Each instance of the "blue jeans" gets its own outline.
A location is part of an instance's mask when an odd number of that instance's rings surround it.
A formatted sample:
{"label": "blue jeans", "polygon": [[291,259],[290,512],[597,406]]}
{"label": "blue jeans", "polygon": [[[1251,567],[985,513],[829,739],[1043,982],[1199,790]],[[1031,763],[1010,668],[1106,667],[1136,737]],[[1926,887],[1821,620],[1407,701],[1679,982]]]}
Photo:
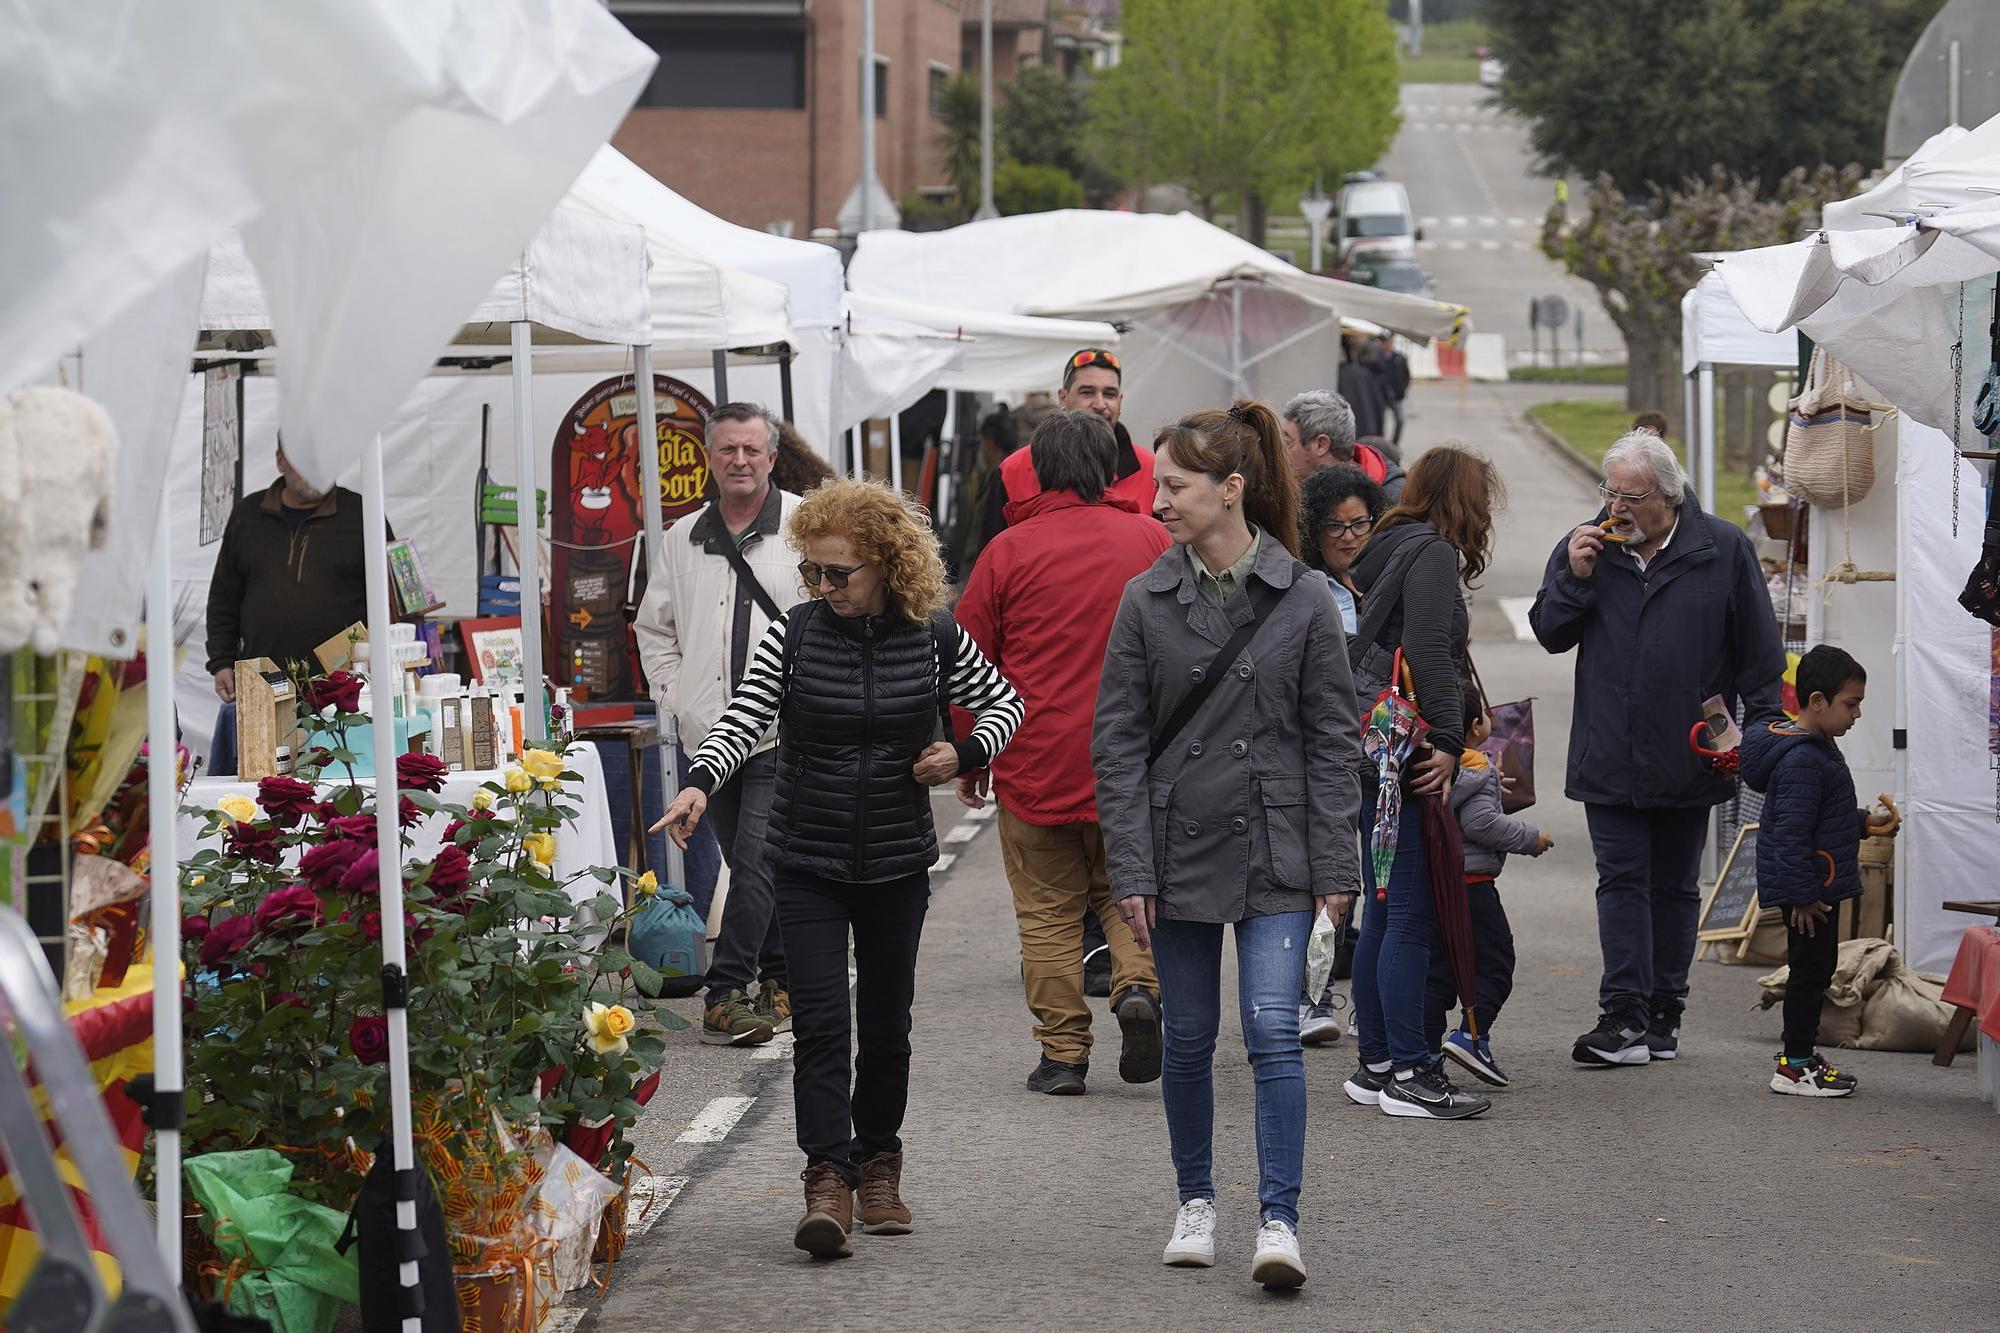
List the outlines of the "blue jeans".
{"label": "blue jeans", "polygon": [[[1235,924],[1242,1031],[1256,1083],[1256,1139],[1261,1178],[1259,1192],[1262,1217],[1298,1225],[1297,1201],[1302,1180],[1306,1113],[1306,1080],[1298,1026],[1298,997],[1302,989],[1311,913],[1301,911],[1249,918]],[[1220,1021],[1221,924],[1159,921],[1152,932],[1152,948],[1160,980],[1163,1030],[1162,1093],[1180,1199],[1213,1198],[1213,1059]]]}
{"label": "blue jeans", "polygon": [[1407,799],[1401,813],[1397,847],[1389,878],[1386,901],[1378,901],[1368,842],[1373,830],[1373,801],[1364,801],[1362,861],[1364,883],[1362,929],[1354,957],[1352,977],[1360,1058],[1370,1066],[1391,1062],[1399,1069],[1416,1067],[1430,1057],[1424,1034],[1425,992],[1437,924],[1417,802]]}

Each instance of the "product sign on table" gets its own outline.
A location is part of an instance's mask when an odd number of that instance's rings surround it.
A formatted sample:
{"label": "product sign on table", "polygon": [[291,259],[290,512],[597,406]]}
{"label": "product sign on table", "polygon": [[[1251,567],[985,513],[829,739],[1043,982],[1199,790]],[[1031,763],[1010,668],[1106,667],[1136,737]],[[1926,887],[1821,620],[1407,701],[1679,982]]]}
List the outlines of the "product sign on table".
{"label": "product sign on table", "polygon": [[[636,380],[629,375],[601,381],[580,397],[561,421],[553,447],[551,475],[557,482],[552,508],[551,633],[556,645],[550,674],[570,687],[578,701],[634,698],[638,679],[624,610],[638,541],[644,527]],[[665,376],[654,376],[655,408],[661,463],[662,521],[668,524],[700,507],[709,484],[703,435],[714,406],[690,385]]]}

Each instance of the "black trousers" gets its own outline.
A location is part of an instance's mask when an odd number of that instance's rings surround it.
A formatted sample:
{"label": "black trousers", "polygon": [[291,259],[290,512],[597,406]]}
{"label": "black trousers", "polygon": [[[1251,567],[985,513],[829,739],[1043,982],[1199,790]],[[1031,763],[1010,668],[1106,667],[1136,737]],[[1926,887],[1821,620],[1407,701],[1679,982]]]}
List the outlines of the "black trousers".
{"label": "black trousers", "polygon": [[[1473,1008],[1480,1035],[1487,1036],[1511,992],[1516,962],[1515,941],[1495,881],[1469,882],[1467,889],[1476,965],[1475,1001]],[[1424,1023],[1428,1050],[1439,1051],[1449,1014],[1457,1000],[1456,986],[1441,942],[1432,949],[1426,988]]]}
{"label": "black trousers", "polygon": [[[776,879],[776,904],[789,972],[794,1038],[794,1096],[798,1143],[809,1164],[831,1163],[852,1187],[859,1184],[861,1162],[876,1154],[901,1152],[899,1133],[907,1103],[916,958],[930,891],[926,872],[878,883],[848,883],[780,867]],[[855,970],[851,1021],[848,966],[850,936]]]}
{"label": "black trousers", "polygon": [[1838,954],[1838,904],[1835,910],[1816,922],[1814,935],[1809,936],[1794,927],[1792,907],[1783,909],[1787,924],[1787,957],[1789,975],[1783,1007],[1783,1044],[1785,1056],[1800,1060],[1814,1054],[1825,994],[1836,966]]}

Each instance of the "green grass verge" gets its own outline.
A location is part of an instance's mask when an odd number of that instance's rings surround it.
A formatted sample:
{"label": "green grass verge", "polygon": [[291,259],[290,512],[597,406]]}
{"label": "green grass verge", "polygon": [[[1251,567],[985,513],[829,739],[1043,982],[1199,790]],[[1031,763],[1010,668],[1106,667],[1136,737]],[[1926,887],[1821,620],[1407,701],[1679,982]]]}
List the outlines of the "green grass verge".
{"label": "green grass verge", "polygon": [[1474,57],[1432,56],[1427,50],[1426,56],[1418,59],[1401,59],[1398,63],[1399,82],[1407,84],[1477,84],[1479,75],[1479,61]]}
{"label": "green grass verge", "polygon": [[1423,37],[1424,54],[1420,59],[1399,59],[1399,77],[1403,83],[1476,83],[1478,79],[1478,57],[1473,53],[1489,41],[1485,25],[1477,20],[1468,19],[1425,25]]}
{"label": "green grass verge", "polygon": [[1509,367],[1509,380],[1524,382],[1565,383],[1600,385],[1623,385],[1626,379],[1626,365],[1622,364],[1578,365]]}
{"label": "green grass verge", "polygon": [[[1617,400],[1559,400],[1530,407],[1527,414],[1560,438],[1576,453],[1598,466],[1610,445],[1630,427],[1634,413]],[[1741,527],[1747,520],[1745,510],[1755,502],[1756,486],[1748,476],[1725,472],[1716,477],[1716,513]],[[1674,440],[1675,448],[1682,449],[1681,441]]]}

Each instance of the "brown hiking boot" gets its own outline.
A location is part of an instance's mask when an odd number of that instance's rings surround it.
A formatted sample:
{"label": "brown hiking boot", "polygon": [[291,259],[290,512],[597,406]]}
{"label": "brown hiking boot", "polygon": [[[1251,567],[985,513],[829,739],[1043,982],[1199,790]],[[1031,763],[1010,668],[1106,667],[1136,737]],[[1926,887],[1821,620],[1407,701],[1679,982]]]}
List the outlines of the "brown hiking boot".
{"label": "brown hiking boot", "polygon": [[903,1235],[912,1232],[912,1214],[900,1195],[900,1180],[903,1158],[901,1153],[880,1153],[862,1163],[859,1196],[859,1210],[862,1230],[868,1234]]}
{"label": "brown hiking boot", "polygon": [[853,1223],[853,1194],[835,1167],[822,1161],[811,1165],[802,1173],[806,1210],[795,1231],[794,1245],[817,1258],[847,1257],[853,1253],[849,1238]]}

